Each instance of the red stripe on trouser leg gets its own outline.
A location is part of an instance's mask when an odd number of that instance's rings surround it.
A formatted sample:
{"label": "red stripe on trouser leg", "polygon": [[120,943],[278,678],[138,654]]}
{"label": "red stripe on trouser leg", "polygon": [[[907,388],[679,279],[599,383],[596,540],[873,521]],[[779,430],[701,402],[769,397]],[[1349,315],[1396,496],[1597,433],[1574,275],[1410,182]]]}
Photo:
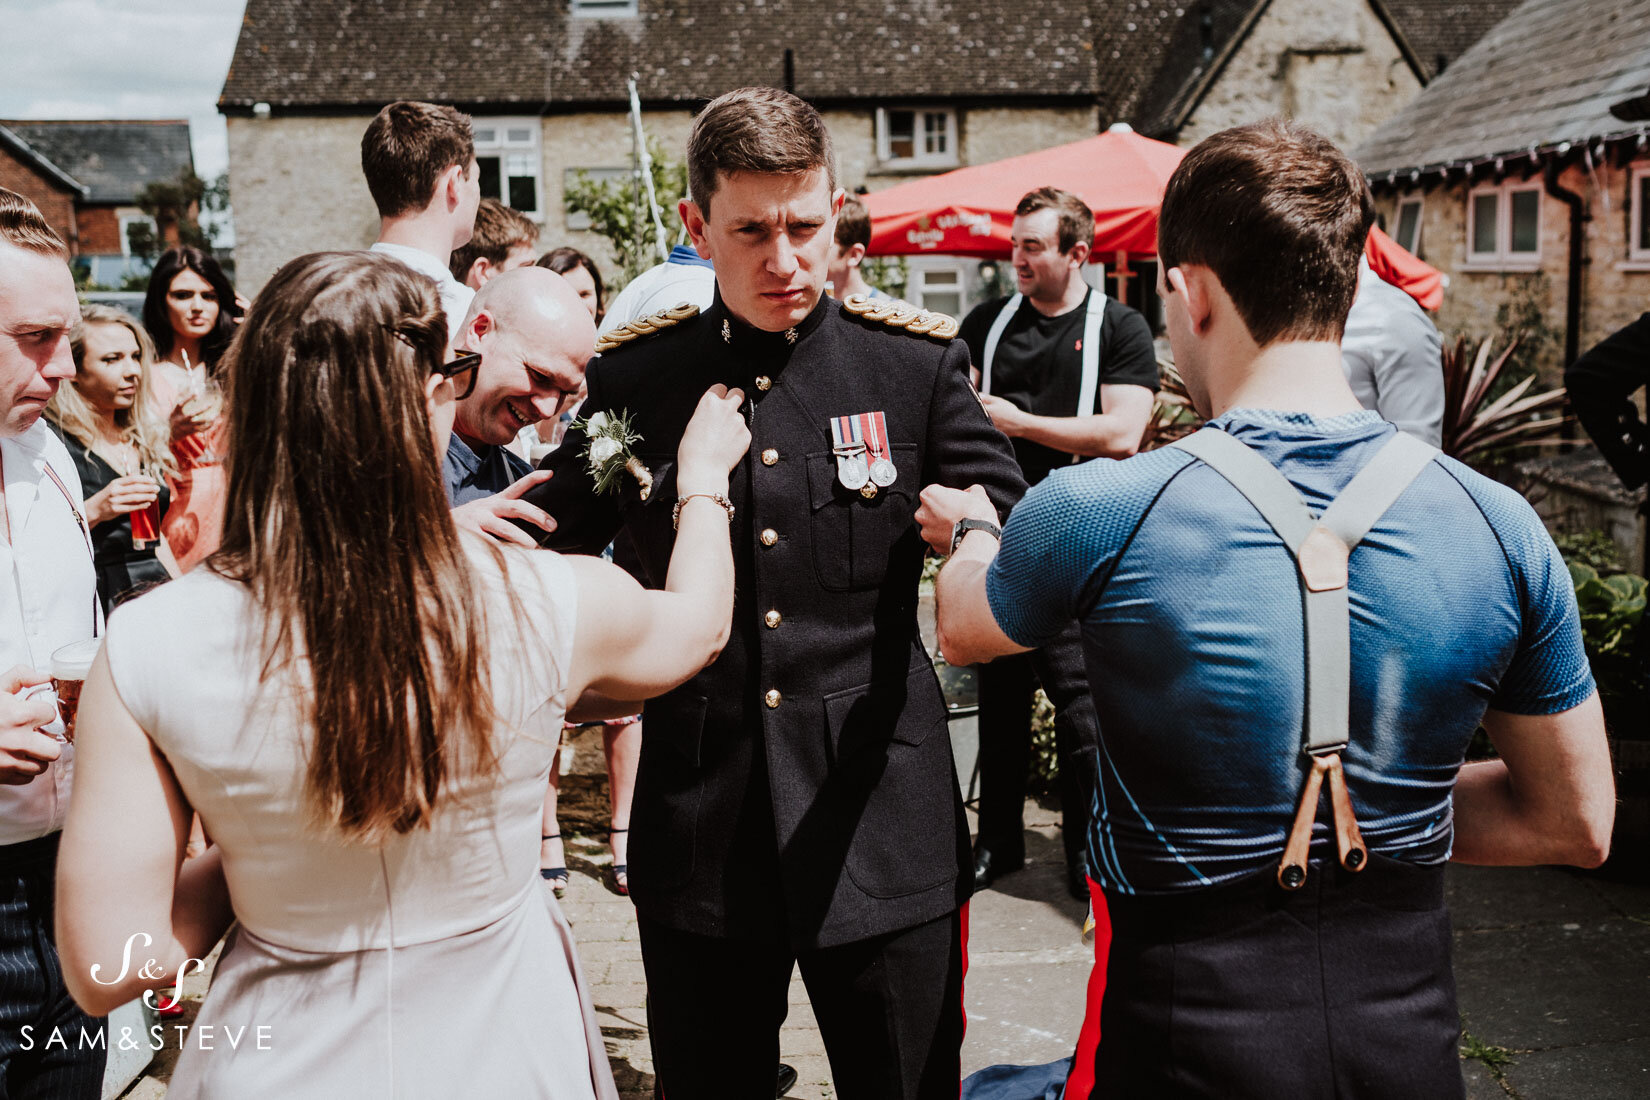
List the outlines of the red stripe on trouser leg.
{"label": "red stripe on trouser leg", "polygon": [[1092,878],[1087,878],[1094,920],[1094,950],[1095,958],[1087,988],[1085,1014],[1078,1040],[1072,1069],[1061,1100],[1089,1100],[1094,1084],[1096,1055],[1101,1037],[1101,1011],[1106,985],[1107,966],[1111,939],[1111,925],[1103,891]]}
{"label": "red stripe on trouser leg", "polygon": [[[966,1036],[967,1025],[966,996],[966,979],[968,967],[969,951],[969,902],[965,902],[960,909],[959,930],[961,954],[961,963],[962,975],[959,984],[959,993],[963,1035]],[[961,1083],[959,1079],[959,1098],[961,1094]]]}

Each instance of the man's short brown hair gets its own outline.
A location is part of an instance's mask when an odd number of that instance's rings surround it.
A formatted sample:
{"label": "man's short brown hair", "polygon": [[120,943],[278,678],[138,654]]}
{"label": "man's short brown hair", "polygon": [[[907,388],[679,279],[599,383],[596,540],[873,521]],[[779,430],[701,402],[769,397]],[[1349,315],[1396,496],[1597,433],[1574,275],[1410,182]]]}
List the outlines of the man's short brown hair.
{"label": "man's short brown hair", "polygon": [[479,202],[471,240],[453,252],[450,259],[450,269],[455,279],[462,283],[476,259],[486,258],[494,267],[503,264],[511,250],[519,246],[535,247],[540,229],[531,218],[496,199],[488,198]]}
{"label": "man's short brown hair", "polygon": [[834,235],[834,242],[845,252],[856,244],[868,248],[872,234],[872,222],[869,210],[862,202],[850,196],[845,201],[838,215]]}
{"label": "man's short brown hair", "polygon": [[49,225],[31,199],[0,187],[0,239],[13,246],[45,255],[67,258],[68,250],[61,238]]}
{"label": "man's short brown hair", "polygon": [[1025,216],[1043,209],[1052,209],[1057,213],[1058,237],[1058,248],[1061,253],[1069,253],[1079,242],[1092,245],[1095,231],[1095,220],[1091,209],[1077,195],[1053,187],[1045,186],[1029,192],[1022,197],[1015,209],[1015,216]]}
{"label": "man's short brown hair", "polygon": [[734,90],[714,99],[695,120],[689,137],[687,154],[690,198],[708,218],[711,198],[718,185],[718,173],[801,173],[823,167],[831,193],[836,189],[834,151],[830,133],[818,111],[798,97],[778,89],[757,87]]}
{"label": "man's short brown hair", "polygon": [[1217,276],[1256,343],[1262,348],[1280,340],[1340,340],[1357,287],[1358,267],[1374,217],[1373,198],[1363,174],[1329,139],[1286,120],[1273,119],[1216,133],[1193,148],[1180,163],[1167,185],[1159,219],[1159,261],[1165,271],[1185,263],[1206,266]]}
{"label": "man's short brown hair", "polygon": [[447,169],[455,165],[468,172],[475,153],[471,118],[451,107],[415,101],[398,101],[383,108],[369,125],[361,140],[362,165],[367,184],[382,217],[392,217],[427,207],[433,197],[437,179]]}

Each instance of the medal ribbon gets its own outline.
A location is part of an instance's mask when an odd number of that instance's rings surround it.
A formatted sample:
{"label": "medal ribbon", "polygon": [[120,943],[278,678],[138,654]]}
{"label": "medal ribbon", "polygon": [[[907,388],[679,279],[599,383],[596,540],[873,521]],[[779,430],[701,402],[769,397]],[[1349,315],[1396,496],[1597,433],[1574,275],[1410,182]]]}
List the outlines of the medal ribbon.
{"label": "medal ribbon", "polygon": [[857,453],[866,448],[865,439],[861,421],[864,414],[857,416],[834,417],[831,422],[834,452],[840,455]]}
{"label": "medal ribbon", "polygon": [[890,459],[884,411],[858,414],[855,418],[860,435],[864,440],[872,462]]}

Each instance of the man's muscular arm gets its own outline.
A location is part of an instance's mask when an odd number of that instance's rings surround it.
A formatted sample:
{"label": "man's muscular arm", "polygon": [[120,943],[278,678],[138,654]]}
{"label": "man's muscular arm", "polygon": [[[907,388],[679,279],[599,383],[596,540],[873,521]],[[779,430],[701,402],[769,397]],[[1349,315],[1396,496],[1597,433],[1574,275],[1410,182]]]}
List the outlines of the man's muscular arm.
{"label": "man's muscular arm", "polygon": [[1005,435],[1025,439],[1065,453],[1086,457],[1124,458],[1136,454],[1150,418],[1155,395],[1147,387],[1133,384],[1110,384],[1100,386],[1100,401],[1105,413],[1064,417],[1041,416],[1026,412],[1005,399],[992,395],[983,395],[982,402],[993,421]]}

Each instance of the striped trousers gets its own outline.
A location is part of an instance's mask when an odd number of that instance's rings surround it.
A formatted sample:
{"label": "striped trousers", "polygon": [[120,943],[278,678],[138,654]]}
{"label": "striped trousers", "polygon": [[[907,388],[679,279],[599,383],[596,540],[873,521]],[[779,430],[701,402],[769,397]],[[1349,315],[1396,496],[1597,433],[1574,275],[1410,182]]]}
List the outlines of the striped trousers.
{"label": "striped trousers", "polygon": [[0,847],[0,1100],[35,1098],[58,1100],[96,1100],[100,1096],[107,1051],[104,1019],[88,1016],[76,1005],[65,988],[53,933],[55,872],[59,833],[34,840]]}

